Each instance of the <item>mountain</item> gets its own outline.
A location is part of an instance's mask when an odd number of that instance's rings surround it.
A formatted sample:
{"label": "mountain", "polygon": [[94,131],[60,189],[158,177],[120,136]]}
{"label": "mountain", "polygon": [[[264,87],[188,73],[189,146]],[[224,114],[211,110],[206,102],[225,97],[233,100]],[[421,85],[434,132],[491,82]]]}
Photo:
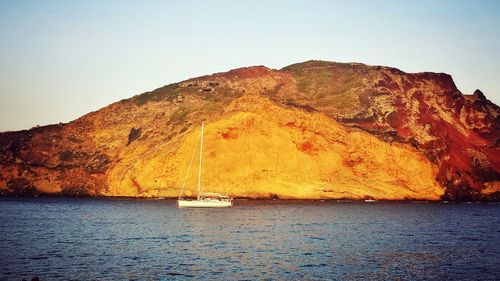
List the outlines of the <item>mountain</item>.
{"label": "mountain", "polygon": [[[34,128],[26,131],[0,133],[0,191],[5,195],[29,196],[43,194],[78,196],[100,196],[177,197],[198,138],[200,122],[205,121],[203,186],[211,191],[220,192],[236,197],[263,198],[419,200],[448,200],[453,201],[500,200],[499,107],[491,102],[478,89],[471,95],[464,95],[457,88],[450,75],[442,73],[406,73],[395,68],[354,63],[340,63],[321,61],[307,61],[276,70],[260,66],[242,68],[179,82],[117,102],[68,123]],[[196,169],[187,180],[187,193],[196,194]]]}

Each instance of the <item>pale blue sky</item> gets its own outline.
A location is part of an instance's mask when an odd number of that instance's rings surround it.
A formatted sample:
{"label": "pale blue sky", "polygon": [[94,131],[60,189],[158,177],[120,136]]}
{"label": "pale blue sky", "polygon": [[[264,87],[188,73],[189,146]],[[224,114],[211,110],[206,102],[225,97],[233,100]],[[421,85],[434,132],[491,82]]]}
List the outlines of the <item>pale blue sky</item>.
{"label": "pale blue sky", "polygon": [[38,125],[70,121],[88,112],[96,110],[110,103],[184,79],[245,66],[260,65],[276,68],[311,59],[393,66],[408,72],[433,71],[451,73],[460,91],[470,93],[479,88],[495,103],[500,104],[500,13],[500,1],[251,1],[0,1],[0,131],[25,129]]}

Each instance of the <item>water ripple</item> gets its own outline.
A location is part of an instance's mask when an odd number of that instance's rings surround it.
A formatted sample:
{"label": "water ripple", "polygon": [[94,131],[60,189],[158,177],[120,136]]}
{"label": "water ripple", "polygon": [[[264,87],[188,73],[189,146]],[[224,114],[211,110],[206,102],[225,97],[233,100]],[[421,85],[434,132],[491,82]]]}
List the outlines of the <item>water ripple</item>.
{"label": "water ripple", "polygon": [[259,201],[246,201],[229,209],[213,210],[180,210],[175,208],[175,201],[165,200],[89,199],[40,198],[36,199],[11,199],[1,198],[0,203],[0,254],[0,280],[29,280],[36,276],[43,280],[315,280],[500,280],[499,268],[500,252],[500,204],[441,204],[389,203],[365,204],[353,202],[301,202],[291,203]]}

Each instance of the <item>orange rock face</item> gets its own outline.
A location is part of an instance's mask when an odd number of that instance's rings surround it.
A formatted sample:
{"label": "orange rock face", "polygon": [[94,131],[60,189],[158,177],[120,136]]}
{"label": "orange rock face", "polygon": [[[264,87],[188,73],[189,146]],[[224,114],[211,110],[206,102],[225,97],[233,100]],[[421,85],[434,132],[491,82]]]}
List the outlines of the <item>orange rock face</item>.
{"label": "orange rock face", "polygon": [[[177,197],[199,137],[199,124],[206,121],[202,188],[238,197],[259,198],[331,199],[436,200],[499,200],[499,196],[498,107],[490,102],[479,92],[466,97],[457,90],[449,75],[428,73],[408,74],[393,68],[311,61],[276,70],[259,67],[244,68],[188,80],[124,100],[82,117],[70,123],[37,128],[26,131],[2,133],[0,137],[0,190],[5,194],[30,195],[42,193],[49,194],[105,196]],[[187,180],[186,191],[196,195],[197,156]]]}

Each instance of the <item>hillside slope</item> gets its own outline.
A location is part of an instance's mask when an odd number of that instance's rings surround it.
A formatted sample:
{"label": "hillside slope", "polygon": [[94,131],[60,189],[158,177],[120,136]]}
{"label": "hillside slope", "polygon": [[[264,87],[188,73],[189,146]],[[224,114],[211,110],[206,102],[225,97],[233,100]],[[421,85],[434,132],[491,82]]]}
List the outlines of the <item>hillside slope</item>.
{"label": "hillside slope", "polygon": [[[460,93],[449,75],[438,73],[405,73],[394,68],[319,61],[308,61],[276,70],[260,66],[237,69],[176,83],[112,104],[69,123],[0,134],[0,191],[7,195],[34,195],[39,194],[108,196],[173,197],[177,196],[199,134],[199,124],[206,121],[204,174],[203,183],[208,189],[239,197],[266,198],[271,197],[312,199],[323,198],[409,200],[500,200],[499,107],[487,100],[480,90],[469,96]],[[188,180],[188,193],[195,194],[196,178],[194,174]]]}

